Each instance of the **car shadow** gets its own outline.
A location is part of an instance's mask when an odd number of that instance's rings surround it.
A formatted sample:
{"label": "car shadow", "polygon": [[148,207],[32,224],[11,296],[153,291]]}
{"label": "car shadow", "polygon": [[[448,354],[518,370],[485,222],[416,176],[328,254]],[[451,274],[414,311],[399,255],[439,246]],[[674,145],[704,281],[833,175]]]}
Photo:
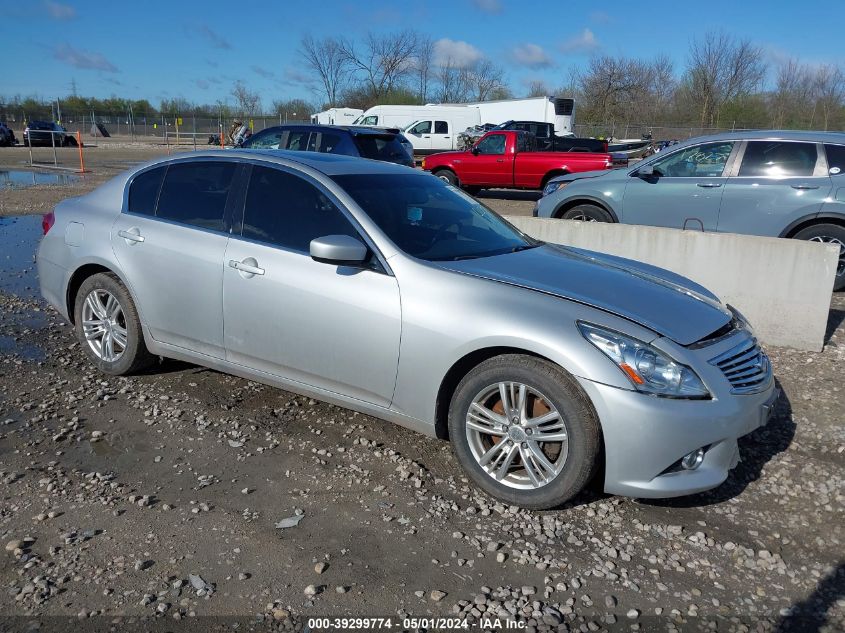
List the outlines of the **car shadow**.
{"label": "car shadow", "polygon": [[840,325],[845,321],[845,310],[833,308],[830,308],[824,339],[824,343],[827,344]]}
{"label": "car shadow", "polygon": [[519,201],[537,201],[540,197],[542,192],[536,191],[515,190],[499,189],[483,189],[474,196],[479,199],[493,199]]}
{"label": "car shadow", "polygon": [[[845,561],[839,561],[836,567],[818,583],[815,590],[805,599],[796,603],[789,609],[789,613],[779,620],[774,629],[774,633],[807,633],[820,631],[828,622],[828,612],[835,602],[845,594]],[[834,627],[828,630],[837,630],[834,623]]]}
{"label": "car shadow", "polygon": [[[774,414],[768,423],[738,440],[741,460],[729,473],[727,480],[715,489],[688,496],[664,499],[640,499],[639,503],[663,507],[682,508],[700,507],[722,503],[739,495],[753,482],[759,479],[766,464],[775,456],[787,450],[794,438],[796,426],[792,419],[792,408],[786,393],[781,389],[780,396],[775,405]],[[780,383],[776,379],[776,384],[780,389]]]}

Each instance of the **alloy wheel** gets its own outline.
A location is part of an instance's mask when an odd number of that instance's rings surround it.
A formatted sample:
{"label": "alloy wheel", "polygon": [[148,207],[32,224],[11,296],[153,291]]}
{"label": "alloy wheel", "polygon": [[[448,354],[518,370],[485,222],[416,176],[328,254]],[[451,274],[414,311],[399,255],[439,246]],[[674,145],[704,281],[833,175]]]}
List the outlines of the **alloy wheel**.
{"label": "alloy wheel", "polygon": [[128,336],[125,317],[122,307],[114,295],[104,289],[95,289],[88,294],[82,306],[82,329],[86,340],[97,358],[110,363],[118,361],[123,355],[128,345],[127,340]]}
{"label": "alloy wheel", "polygon": [[830,236],[816,236],[809,239],[809,241],[813,241],[837,245],[839,248],[839,259],[836,274],[837,277],[845,275],[845,244],[841,239]]}
{"label": "alloy wheel", "polygon": [[515,382],[502,382],[487,386],[473,398],[466,416],[466,434],[470,450],[478,465],[494,480],[509,487],[519,489],[538,489],[550,483],[560,474],[568,455],[568,435],[566,422],[548,398],[531,386]]}

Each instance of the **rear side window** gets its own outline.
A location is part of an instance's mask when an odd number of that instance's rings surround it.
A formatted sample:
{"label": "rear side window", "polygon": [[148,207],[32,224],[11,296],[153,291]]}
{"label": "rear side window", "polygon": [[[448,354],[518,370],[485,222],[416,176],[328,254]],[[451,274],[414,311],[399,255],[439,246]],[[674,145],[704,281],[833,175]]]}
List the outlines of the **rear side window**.
{"label": "rear side window", "polygon": [[284,149],[295,151],[306,151],[308,148],[308,143],[309,131],[291,131]]}
{"label": "rear side window", "polygon": [[155,216],[156,204],[167,167],[165,166],[145,171],[134,178],[130,186],[128,198],[128,212],[151,216]]}
{"label": "rear side window", "polygon": [[827,158],[829,172],[831,175],[835,175],[845,173],[845,146],[839,145],[825,144],[824,146]]}
{"label": "rear side window", "polygon": [[242,233],[243,237],[304,253],[309,253],[311,240],[329,235],[347,235],[358,237],[354,227],[336,206],[316,187],[302,178],[280,170],[261,166],[253,166],[245,206]]}
{"label": "rear side window", "polygon": [[747,145],[738,176],[779,177],[801,177],[813,175],[817,158],[816,144],[808,143],[777,141],[749,141]]}
{"label": "rear side window", "polygon": [[448,129],[448,122],[444,121],[435,121],[435,126],[434,133],[439,134],[447,134],[449,130]]}
{"label": "rear side window", "polygon": [[224,231],[224,213],[227,199],[232,183],[236,165],[232,162],[216,161],[198,161],[169,165],[159,197],[156,216],[162,218],[189,225],[217,231]]}
{"label": "rear side window", "polygon": [[407,153],[399,141],[397,135],[390,135],[362,134],[355,136],[355,143],[362,157],[378,160],[394,162],[398,160],[407,159]]}

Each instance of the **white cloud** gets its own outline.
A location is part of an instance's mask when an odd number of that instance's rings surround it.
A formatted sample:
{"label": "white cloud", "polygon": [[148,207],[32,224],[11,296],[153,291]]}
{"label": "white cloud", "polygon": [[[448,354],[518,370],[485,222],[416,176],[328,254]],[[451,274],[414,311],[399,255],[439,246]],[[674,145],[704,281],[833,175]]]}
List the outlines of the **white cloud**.
{"label": "white cloud", "polygon": [[512,50],[513,59],[519,64],[531,68],[541,68],[551,66],[553,61],[541,46],[531,43],[527,43],[516,47]]}
{"label": "white cloud", "polygon": [[434,63],[438,66],[450,65],[464,68],[470,66],[485,57],[479,49],[464,41],[458,41],[447,38],[438,39],[434,44]]}
{"label": "white cloud", "polygon": [[480,10],[484,12],[489,13],[496,14],[502,12],[502,6],[500,0],[473,0],[473,4]]}
{"label": "white cloud", "polygon": [[596,50],[601,46],[594,33],[588,28],[584,28],[580,34],[571,37],[562,43],[560,47],[563,52],[574,53],[588,53]]}
{"label": "white cloud", "polygon": [[100,70],[108,72],[118,72],[118,68],[101,54],[75,48],[65,42],[55,47],[53,51],[53,57],[72,66],[82,69]]}
{"label": "white cloud", "polygon": [[76,11],[74,7],[49,0],[45,0],[43,4],[46,11],[51,18],[57,20],[69,20],[76,17]]}
{"label": "white cloud", "polygon": [[252,65],[251,68],[255,73],[262,77],[266,79],[271,79],[274,77],[274,73],[264,68],[257,65]]}

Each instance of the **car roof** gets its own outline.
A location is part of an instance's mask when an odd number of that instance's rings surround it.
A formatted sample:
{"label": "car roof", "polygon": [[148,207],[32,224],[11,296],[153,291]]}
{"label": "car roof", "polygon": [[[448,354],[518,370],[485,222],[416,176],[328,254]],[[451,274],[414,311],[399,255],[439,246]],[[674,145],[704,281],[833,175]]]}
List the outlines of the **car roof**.
{"label": "car roof", "polygon": [[682,142],[683,145],[696,144],[703,142],[731,140],[789,140],[793,141],[845,143],[845,133],[838,132],[805,131],[797,130],[738,130],[734,131],[695,137]]}
{"label": "car roof", "polygon": [[262,132],[269,130],[290,130],[299,129],[322,130],[334,130],[345,131],[357,135],[364,135],[368,134],[379,135],[395,135],[400,131],[396,128],[383,128],[368,126],[346,125],[333,125],[300,123],[293,123],[274,126],[266,128]]}
{"label": "car roof", "polygon": [[403,174],[416,173],[422,175],[426,173],[393,163],[338,154],[270,149],[231,149],[229,150],[203,150],[162,157],[144,164],[133,172],[172,161],[189,162],[192,158],[201,159],[215,158],[220,159],[235,159],[258,160],[284,165],[292,162],[310,168],[327,176],[363,174]]}

